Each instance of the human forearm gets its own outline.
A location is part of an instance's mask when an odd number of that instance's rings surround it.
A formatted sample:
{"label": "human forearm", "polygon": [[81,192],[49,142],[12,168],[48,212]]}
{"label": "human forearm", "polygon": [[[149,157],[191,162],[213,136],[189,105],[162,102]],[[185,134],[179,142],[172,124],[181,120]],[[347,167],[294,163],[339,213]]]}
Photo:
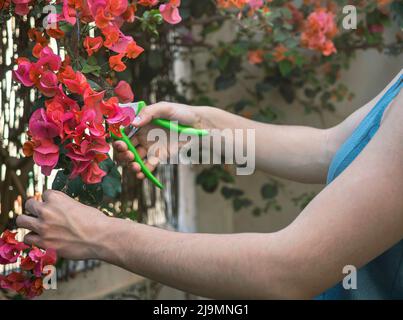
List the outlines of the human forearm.
{"label": "human forearm", "polygon": [[233,139],[232,143],[235,145],[235,150],[240,149],[246,151],[246,129],[254,130],[255,134],[256,156],[256,165],[258,169],[262,170],[274,175],[296,181],[311,183],[322,183],[326,181],[326,176],[331,157],[329,150],[327,135],[328,131],[309,127],[276,125],[260,123],[232,114],[216,108],[202,108],[196,110],[204,120],[202,121],[207,127],[220,130],[232,129],[230,130],[240,129],[244,131],[244,139]]}
{"label": "human forearm", "polygon": [[[285,298],[300,297],[301,292],[297,291],[294,285],[287,286],[295,272],[291,270],[293,264],[286,264],[287,259],[282,258],[281,251],[276,234],[246,234],[228,235],[188,234],[166,231],[143,225],[115,219],[110,219],[108,227],[99,250],[100,258],[114,264],[136,273],[176,288],[199,295],[212,298],[242,298],[246,299]],[[99,242],[93,245],[99,246]]]}

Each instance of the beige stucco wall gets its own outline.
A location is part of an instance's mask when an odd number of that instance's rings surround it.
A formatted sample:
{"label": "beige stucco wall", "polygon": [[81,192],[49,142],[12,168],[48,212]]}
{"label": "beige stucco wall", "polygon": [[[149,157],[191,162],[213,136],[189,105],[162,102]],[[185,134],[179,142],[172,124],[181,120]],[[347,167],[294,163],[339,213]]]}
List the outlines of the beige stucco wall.
{"label": "beige stucco wall", "polygon": [[[307,185],[281,180],[286,187],[287,192],[278,197],[283,208],[281,212],[272,211],[259,217],[254,217],[249,210],[244,210],[234,213],[230,202],[225,200],[219,193],[212,195],[207,194],[198,186],[197,193],[198,229],[202,232],[226,233],[239,232],[268,232],[280,229],[292,222],[301,210],[293,205],[291,198],[305,192],[315,191],[319,192],[324,186],[317,186]],[[338,106],[336,114],[326,114],[325,121],[327,127],[337,124],[348,115],[374,97],[390,82],[403,66],[403,56],[393,57],[382,55],[374,50],[364,52],[360,52],[352,65],[351,69],[342,74],[342,80],[355,94],[355,98],[351,101]],[[305,115],[302,107],[295,105],[286,105],[279,96],[271,96],[270,105],[276,106],[282,113],[281,123],[286,124],[308,125],[318,127],[323,126],[317,115]],[[245,177],[237,177],[237,187],[246,191],[247,195],[257,203],[263,203],[260,196],[260,188],[267,179],[267,174],[257,171],[254,175]],[[244,93],[242,88],[238,87],[215,96],[221,104],[225,105],[242,97]],[[194,168],[196,172],[200,168]]]}

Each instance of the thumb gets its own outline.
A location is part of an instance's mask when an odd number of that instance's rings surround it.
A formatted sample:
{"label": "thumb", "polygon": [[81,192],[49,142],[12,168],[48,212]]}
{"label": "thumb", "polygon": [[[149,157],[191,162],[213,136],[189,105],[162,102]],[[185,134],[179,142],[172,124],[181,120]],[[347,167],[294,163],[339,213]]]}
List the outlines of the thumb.
{"label": "thumb", "polygon": [[166,119],[170,119],[172,115],[173,108],[171,104],[165,102],[162,102],[154,104],[144,107],[136,117],[133,122],[134,127],[141,127],[146,125],[150,123],[153,119],[162,118]]}

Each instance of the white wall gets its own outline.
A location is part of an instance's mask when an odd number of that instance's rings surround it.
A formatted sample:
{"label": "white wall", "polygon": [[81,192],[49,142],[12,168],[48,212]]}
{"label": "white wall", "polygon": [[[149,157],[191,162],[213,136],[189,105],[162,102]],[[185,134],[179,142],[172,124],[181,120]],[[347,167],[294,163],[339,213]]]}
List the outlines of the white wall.
{"label": "white wall", "polygon": [[[230,202],[226,201],[219,193],[212,195],[207,194],[198,187],[197,192],[198,228],[201,232],[225,233],[240,232],[269,232],[281,229],[293,221],[300,211],[290,200],[294,197],[305,192],[320,191],[324,186],[313,186],[290,182],[281,180],[286,186],[287,194],[280,195],[279,199],[284,209],[280,212],[272,211],[259,217],[253,217],[249,209],[234,213]],[[393,57],[382,55],[374,50],[364,52],[360,52],[352,65],[351,69],[342,74],[342,82],[348,85],[355,94],[355,98],[351,101],[338,106],[336,113],[326,115],[325,120],[327,127],[337,124],[348,115],[374,97],[386,86],[403,67],[403,56]],[[280,111],[285,113],[281,123],[288,124],[309,125],[317,127],[323,127],[317,115],[305,115],[302,107],[297,105],[286,105],[280,97],[273,97],[271,105],[276,105]],[[260,188],[268,176],[261,172],[257,172],[253,176],[237,178],[237,187],[246,191],[247,195],[258,203],[262,203],[260,196]],[[231,100],[237,101],[243,94],[242,88],[235,88],[219,96],[215,95],[224,106]],[[200,168],[193,168],[199,171]]]}

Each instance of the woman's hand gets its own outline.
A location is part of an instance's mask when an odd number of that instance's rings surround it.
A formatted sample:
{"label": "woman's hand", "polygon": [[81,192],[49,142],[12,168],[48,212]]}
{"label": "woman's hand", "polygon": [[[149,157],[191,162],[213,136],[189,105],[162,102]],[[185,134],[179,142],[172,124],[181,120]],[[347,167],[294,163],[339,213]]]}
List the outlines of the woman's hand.
{"label": "woman's hand", "polygon": [[109,228],[114,219],[106,217],[101,212],[94,208],[86,206],[57,191],[45,191],[42,202],[31,199],[27,201],[25,206],[26,210],[31,216],[23,215],[17,217],[17,223],[18,227],[25,228],[33,231],[25,236],[24,241],[30,245],[32,244],[42,248],[52,248],[56,250],[58,254],[65,258],[72,259],[91,259],[99,257],[99,246],[101,245],[100,236],[104,234]]}
{"label": "woman's hand", "polygon": [[[161,102],[156,104],[148,106],[142,110],[133,122],[133,126],[141,128],[132,139],[132,143],[136,147],[138,152],[143,159],[147,158],[145,165],[152,171],[154,171],[162,159],[167,159],[172,152],[177,152],[180,147],[177,143],[172,143],[168,140],[167,146],[161,146],[161,142],[159,141],[157,156],[153,156],[147,157],[148,152],[153,146],[156,141],[148,141],[147,137],[150,131],[154,129],[159,128],[150,124],[153,119],[161,118],[169,120],[176,121],[181,124],[190,126],[201,129],[210,128],[208,120],[209,107],[192,107],[187,105],[165,102]],[[134,170],[137,174],[137,178],[144,179],[145,177],[141,170],[140,166],[134,162],[134,155],[129,151],[126,144],[122,141],[118,141],[113,144],[117,153],[116,159],[120,162],[130,164],[130,168]],[[167,136],[169,139],[169,134],[167,131]]]}

